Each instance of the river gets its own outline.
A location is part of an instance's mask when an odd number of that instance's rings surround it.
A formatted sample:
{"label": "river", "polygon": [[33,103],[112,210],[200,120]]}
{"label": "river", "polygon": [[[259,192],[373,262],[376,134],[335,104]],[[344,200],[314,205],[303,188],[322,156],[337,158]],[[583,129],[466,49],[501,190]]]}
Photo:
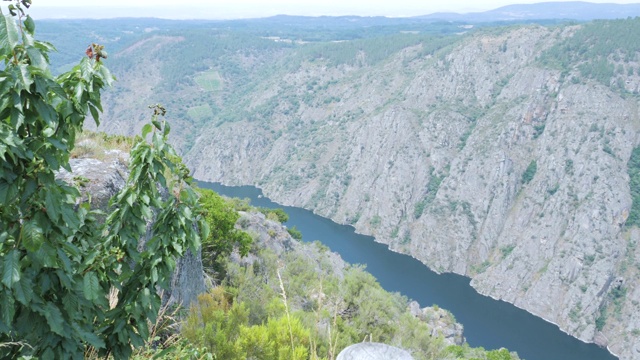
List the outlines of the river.
{"label": "river", "polygon": [[212,189],[221,194],[230,197],[249,198],[254,206],[277,208],[283,208],[289,215],[288,227],[296,226],[303,235],[303,241],[310,241],[318,240],[340,255],[345,261],[355,264],[365,264],[368,272],[375,276],[383,288],[392,292],[398,292],[426,306],[435,304],[450,311],[464,327],[464,334],[469,344],[474,347],[482,346],[486,349],[497,349],[504,347],[519,354],[521,358],[528,360],[611,360],[618,359],[607,351],[593,344],[587,344],[561,331],[558,327],[508,303],[478,294],[470,285],[470,279],[456,274],[437,274],[420,262],[408,256],[390,251],[386,245],[375,242],[373,237],[357,234],[351,226],[341,225],[301,208],[282,206],[262,196],[261,190],[251,186],[230,187],[215,183],[198,182],[199,187]]}

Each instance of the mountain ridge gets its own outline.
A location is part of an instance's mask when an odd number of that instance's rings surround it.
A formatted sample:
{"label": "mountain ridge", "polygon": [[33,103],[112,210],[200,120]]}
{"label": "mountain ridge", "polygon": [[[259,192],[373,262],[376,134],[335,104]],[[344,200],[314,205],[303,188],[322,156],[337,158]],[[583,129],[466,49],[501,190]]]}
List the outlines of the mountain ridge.
{"label": "mountain ridge", "polygon": [[640,16],[640,4],[593,3],[582,1],[567,1],[563,2],[543,2],[532,4],[515,4],[484,11],[463,13],[453,12],[438,12],[429,14],[397,17],[387,17],[380,15],[351,15],[345,14],[328,16],[324,15],[313,16],[281,14],[264,18],[257,16],[240,16],[241,13],[234,13],[230,16],[222,16],[213,8],[190,6],[180,6],[156,8],[140,7],[126,7],[86,6],[81,8],[73,7],[49,7],[45,6],[32,9],[32,16],[38,19],[83,19],[136,18],[136,14],[144,13],[146,17],[166,19],[228,21],[282,20],[284,18],[303,18],[310,19],[326,17],[335,18],[346,18],[379,19],[387,25],[396,22],[435,20],[477,22],[511,21],[557,19],[585,21],[597,19],[617,19],[636,16]]}
{"label": "mountain ridge", "polygon": [[593,3],[582,1],[565,1],[563,2],[543,2],[531,4],[513,4],[482,12],[462,13],[449,12],[447,13],[437,13],[421,16],[418,18],[457,21],[485,22],[496,21],[536,20],[553,19],[557,19],[587,21],[598,19],[617,19],[637,16],[640,15],[640,4]]}
{"label": "mountain ridge", "polygon": [[[286,43],[281,38],[241,36],[225,30],[152,31],[134,51],[113,53],[109,60],[113,71],[121,80],[105,98],[103,129],[112,132],[136,133],[138,111],[149,103],[162,102],[168,108],[175,139],[196,178],[233,185],[250,184],[263,188],[266,196],[283,204],[304,207],[340,223],[349,224],[398,251],[412,255],[436,271],[466,274],[479,292],[512,303],[557,324],[563,330],[587,342],[595,342],[626,359],[636,358],[640,345],[640,292],[638,288],[640,230],[625,224],[634,210],[627,166],[640,140],[639,96],[640,80],[639,19],[548,26],[522,25],[476,29],[457,35],[439,36],[403,33],[340,42]],[[123,104],[122,94],[137,94]]]}

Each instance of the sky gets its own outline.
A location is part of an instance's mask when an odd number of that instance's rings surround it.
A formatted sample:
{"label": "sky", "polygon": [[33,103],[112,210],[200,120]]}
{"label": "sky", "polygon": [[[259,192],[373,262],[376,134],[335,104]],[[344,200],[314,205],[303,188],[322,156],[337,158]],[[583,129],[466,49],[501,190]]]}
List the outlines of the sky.
{"label": "sky", "polygon": [[[520,4],[540,2],[545,0],[449,0],[445,1],[411,0],[259,0],[190,0],[186,1],[172,0],[33,0],[32,12],[36,18],[57,17],[102,17],[125,16],[149,16],[171,18],[209,18],[218,19],[264,17],[281,14],[315,16],[324,15],[399,16],[413,16],[430,14],[436,12],[455,12],[462,13],[491,10],[503,6],[516,3]],[[590,0],[595,3],[639,3],[640,0]],[[39,7],[48,8],[38,12]]]}

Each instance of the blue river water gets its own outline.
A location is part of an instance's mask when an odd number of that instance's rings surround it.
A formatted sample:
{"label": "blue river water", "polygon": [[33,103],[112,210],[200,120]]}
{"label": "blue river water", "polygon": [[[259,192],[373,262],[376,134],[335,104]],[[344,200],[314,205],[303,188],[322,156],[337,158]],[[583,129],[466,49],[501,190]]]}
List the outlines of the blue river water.
{"label": "blue river water", "polygon": [[497,349],[504,347],[519,354],[521,358],[528,360],[611,360],[618,359],[604,349],[592,344],[586,344],[562,332],[558,327],[508,303],[478,294],[470,285],[470,279],[456,274],[437,274],[420,262],[408,256],[390,251],[386,245],[374,242],[374,237],[356,234],[353,227],[339,224],[301,208],[282,206],[262,196],[261,190],[251,186],[230,187],[215,183],[198,182],[199,187],[212,189],[221,194],[230,197],[249,198],[254,206],[274,208],[283,208],[289,215],[288,227],[296,226],[303,235],[303,241],[313,241],[318,240],[340,255],[345,261],[355,264],[365,264],[368,272],[375,276],[383,288],[392,292],[398,292],[420,303],[421,306],[437,305],[450,311],[464,327],[464,334],[469,344],[475,347],[481,346],[487,349]]}

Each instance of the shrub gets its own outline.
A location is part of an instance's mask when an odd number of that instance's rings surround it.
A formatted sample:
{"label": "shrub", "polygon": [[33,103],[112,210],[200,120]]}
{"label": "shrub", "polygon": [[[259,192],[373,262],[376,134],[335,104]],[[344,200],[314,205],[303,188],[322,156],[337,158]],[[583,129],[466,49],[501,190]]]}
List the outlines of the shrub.
{"label": "shrub", "polygon": [[627,165],[627,169],[629,177],[629,186],[631,194],[632,203],[628,218],[626,222],[626,226],[640,226],[640,146],[633,149]]}
{"label": "shrub", "polygon": [[522,184],[526,184],[530,182],[534,177],[537,170],[537,162],[534,160],[532,160],[526,169],[522,176],[521,180]]}
{"label": "shrub", "polygon": [[292,236],[291,237],[297,240],[302,240],[302,233],[295,227],[297,226],[294,226],[287,229],[288,233]]}
{"label": "shrub", "polygon": [[227,256],[237,247],[242,256],[246,255],[250,249],[252,242],[252,237],[244,231],[234,228],[240,216],[234,207],[234,203],[225,199],[213,191],[208,189],[197,189],[200,196],[198,200],[203,212],[204,219],[211,229],[207,237],[202,240],[202,253],[203,265],[208,269],[216,273],[220,278],[224,277],[225,271],[223,265]]}

